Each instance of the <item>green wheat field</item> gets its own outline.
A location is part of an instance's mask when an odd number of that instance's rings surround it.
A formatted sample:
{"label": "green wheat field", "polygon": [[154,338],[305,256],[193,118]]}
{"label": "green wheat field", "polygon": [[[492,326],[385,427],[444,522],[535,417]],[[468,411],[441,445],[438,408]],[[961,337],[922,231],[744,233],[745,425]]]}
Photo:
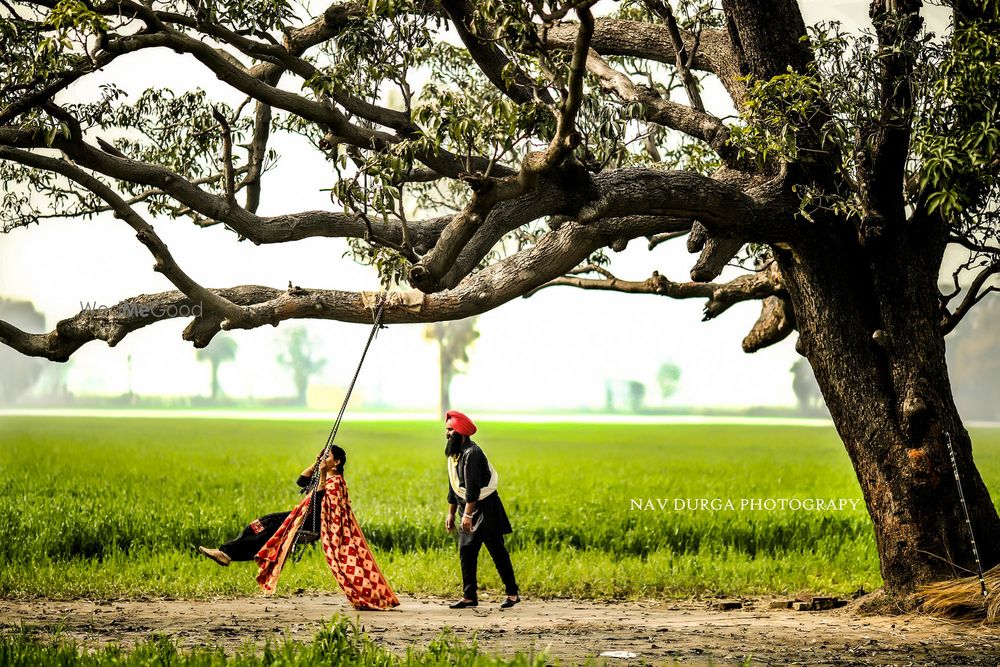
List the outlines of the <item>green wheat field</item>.
{"label": "green wheat field", "polygon": [[[862,499],[850,463],[833,428],[784,426],[515,424],[484,422],[476,439],[500,473],[500,493],[515,529],[508,542],[521,588],[526,596],[620,599],[791,593],[804,589],[842,595],[881,585],[872,532],[863,504],[842,511],[740,510],[741,499]],[[0,420],[0,597],[36,597],[243,596],[256,594],[255,565],[238,562],[225,569],[196,554],[198,544],[215,546],[237,534],[254,516],[292,508],[299,498],[294,481],[324,443],[329,425],[320,421],[287,421],[6,417]],[[441,425],[430,422],[357,422],[344,424],[337,442],[348,451],[346,477],[355,511],[388,579],[399,593],[456,597],[461,591],[456,545],[443,528],[447,489]],[[332,591],[337,588],[317,547],[309,547],[301,561],[286,567],[277,594]],[[977,462],[994,497],[1000,497],[1000,430],[972,430]],[[699,498],[733,500],[736,510],[679,510],[675,503]],[[503,590],[484,549],[480,569],[481,587],[497,596]]]}

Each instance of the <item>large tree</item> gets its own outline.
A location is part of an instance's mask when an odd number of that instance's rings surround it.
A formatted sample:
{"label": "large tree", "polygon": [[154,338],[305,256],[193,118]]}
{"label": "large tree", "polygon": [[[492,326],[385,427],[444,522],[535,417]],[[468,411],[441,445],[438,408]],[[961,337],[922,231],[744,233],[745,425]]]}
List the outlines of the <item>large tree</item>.
{"label": "large tree", "polygon": [[[873,522],[884,582],[893,593],[971,570],[974,564],[944,444],[950,433],[984,564],[1000,563],[1000,519],[973,461],[971,441],[954,406],[944,355],[944,336],[993,288],[1000,268],[996,215],[1000,141],[997,2],[952,0],[953,27],[936,41],[922,35],[919,0],[871,1],[872,35],[850,38],[829,29],[809,33],[795,0],[721,1],[721,8],[692,0],[621,2],[614,16],[600,15],[594,1],[426,0],[336,1],[310,17],[288,0],[1,0],[0,30],[5,56],[0,106],[0,163],[5,181],[23,185],[7,196],[3,211],[6,229],[56,216],[75,217],[110,211],[136,232],[176,291],[136,296],[107,311],[80,312],[47,333],[27,333],[0,322],[1,341],[25,354],[61,361],[92,339],[114,345],[132,331],[174,315],[190,318],[183,337],[201,348],[221,330],[247,329],[298,317],[370,322],[377,299],[369,293],[247,285],[208,289],[179,267],[149,221],[167,216],[225,228],[257,244],[346,236],[357,256],[377,266],[386,282],[405,280],[416,291],[388,299],[386,323],[439,321],[470,317],[552,284],[706,300],[706,319],[743,300],[761,300],[761,316],[742,344],[749,353],[798,333],[797,351],[809,361],[858,477]],[[105,85],[97,102],[74,103],[70,88],[111,62],[168,49],[194,58],[206,78],[217,78],[247,98],[232,108],[197,91],[150,90],[133,100]],[[328,160],[333,203],[327,210],[257,213],[279,134],[304,135]],[[689,282],[623,279],[609,273],[606,253],[643,236],[651,248],[683,235],[696,258]],[[945,247],[957,244],[969,253],[946,294],[937,288]],[[734,257],[752,268],[730,282],[714,282]],[[707,92],[709,79],[732,103],[719,106]]]}
{"label": "large tree", "polygon": [[211,367],[211,401],[217,402],[224,397],[219,379],[219,368],[223,363],[235,360],[238,344],[233,337],[223,334],[219,334],[206,346],[197,350],[196,357],[198,361],[208,361]]}
{"label": "large tree", "polygon": [[469,361],[469,349],[480,334],[475,328],[476,318],[468,318],[455,321],[436,322],[426,325],[424,332],[425,338],[437,343],[439,354],[439,411],[442,419],[451,408],[451,397],[450,390],[452,381],[457,374],[464,372]]}
{"label": "large tree", "polygon": [[308,330],[303,326],[299,326],[286,331],[282,338],[285,349],[278,355],[277,361],[290,372],[296,389],[296,401],[298,405],[305,405],[307,401],[308,386],[313,376],[319,373],[326,365],[326,359],[319,356],[317,352],[320,342],[309,334]]}

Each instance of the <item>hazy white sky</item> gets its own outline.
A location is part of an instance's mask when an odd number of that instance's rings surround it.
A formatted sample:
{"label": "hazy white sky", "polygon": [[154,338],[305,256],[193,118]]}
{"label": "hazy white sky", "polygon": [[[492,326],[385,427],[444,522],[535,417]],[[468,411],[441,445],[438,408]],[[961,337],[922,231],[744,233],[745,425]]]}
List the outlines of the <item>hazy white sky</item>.
{"label": "hazy white sky", "polygon": [[[674,301],[662,297],[622,295],[553,288],[482,315],[467,374],[453,381],[453,404],[474,410],[599,407],[603,404],[605,379],[638,380],[649,384],[650,405],[659,401],[654,377],[661,362],[671,361],[682,367],[681,387],[670,402],[679,405],[793,405],[789,368],[795,360],[794,338],[750,356],[739,345],[760,312],[757,303],[738,305],[715,321],[701,323],[702,300]],[[47,328],[79,311],[83,301],[110,305],[135,294],[173,289],[166,279],[152,271],[152,258],[125,224],[109,217],[88,221],[53,221],[0,236],[0,295],[32,300],[47,317]],[[219,227],[202,229],[182,220],[160,220],[155,226],[182,268],[205,286],[220,287],[249,283],[283,287],[289,282],[313,288],[378,289],[375,271],[342,258],[346,244],[332,239],[311,239],[289,244],[256,247]],[[133,390],[141,394],[177,395],[208,392],[208,368],[195,360],[195,350],[179,336],[187,322],[177,319],[141,329],[113,349],[97,341],[76,352],[67,373],[71,390],[116,394],[128,389],[127,356],[132,355]],[[394,325],[380,334],[358,386],[358,400],[376,400],[416,409],[434,409],[437,396],[437,353],[423,338],[423,325]],[[273,144],[281,153],[278,169],[265,175],[261,214],[332,207],[326,192],[333,179],[325,162],[302,141],[285,137]],[[100,82],[112,81],[130,93],[139,93],[149,85],[148,72],[155,69],[157,83],[180,90],[203,87],[216,99],[238,104],[241,99],[189,58],[168,52],[125,58],[68,92],[70,96],[89,97]],[[221,367],[222,388],[232,396],[270,396],[295,393],[286,372],[276,364],[278,333],[299,323],[285,323],[280,328],[233,332],[240,348],[236,362]],[[695,257],[687,254],[680,239],[649,253],[641,238],[613,258],[612,270],[622,278],[644,279],[655,269],[675,280],[686,280]],[[321,340],[328,363],[317,383],[339,386],[349,381],[368,328],[325,321],[305,324]],[[832,19],[854,28],[866,20],[868,2],[802,1],[807,23]],[[933,7],[932,24],[942,26],[946,15]]]}

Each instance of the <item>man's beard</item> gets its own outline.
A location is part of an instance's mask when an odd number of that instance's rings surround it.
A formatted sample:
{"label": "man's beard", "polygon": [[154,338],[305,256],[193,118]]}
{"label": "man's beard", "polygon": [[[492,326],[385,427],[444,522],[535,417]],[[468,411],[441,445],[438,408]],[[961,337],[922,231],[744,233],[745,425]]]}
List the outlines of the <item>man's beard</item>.
{"label": "man's beard", "polygon": [[446,457],[449,457],[457,455],[461,453],[465,446],[465,436],[464,436],[457,432],[452,432],[447,438],[445,453]]}

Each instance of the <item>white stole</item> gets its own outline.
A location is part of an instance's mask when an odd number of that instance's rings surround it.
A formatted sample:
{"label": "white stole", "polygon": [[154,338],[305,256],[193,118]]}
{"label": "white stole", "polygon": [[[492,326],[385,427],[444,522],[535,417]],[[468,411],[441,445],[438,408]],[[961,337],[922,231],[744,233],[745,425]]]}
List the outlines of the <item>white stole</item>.
{"label": "white stole", "polygon": [[[460,486],[457,472],[457,468],[460,455],[446,458],[446,463],[450,484],[452,489],[459,499],[465,502],[466,492],[466,487]],[[483,499],[496,491],[497,489],[499,477],[496,471],[487,459],[488,468],[490,472],[490,478],[489,483],[481,488],[479,500]]]}

